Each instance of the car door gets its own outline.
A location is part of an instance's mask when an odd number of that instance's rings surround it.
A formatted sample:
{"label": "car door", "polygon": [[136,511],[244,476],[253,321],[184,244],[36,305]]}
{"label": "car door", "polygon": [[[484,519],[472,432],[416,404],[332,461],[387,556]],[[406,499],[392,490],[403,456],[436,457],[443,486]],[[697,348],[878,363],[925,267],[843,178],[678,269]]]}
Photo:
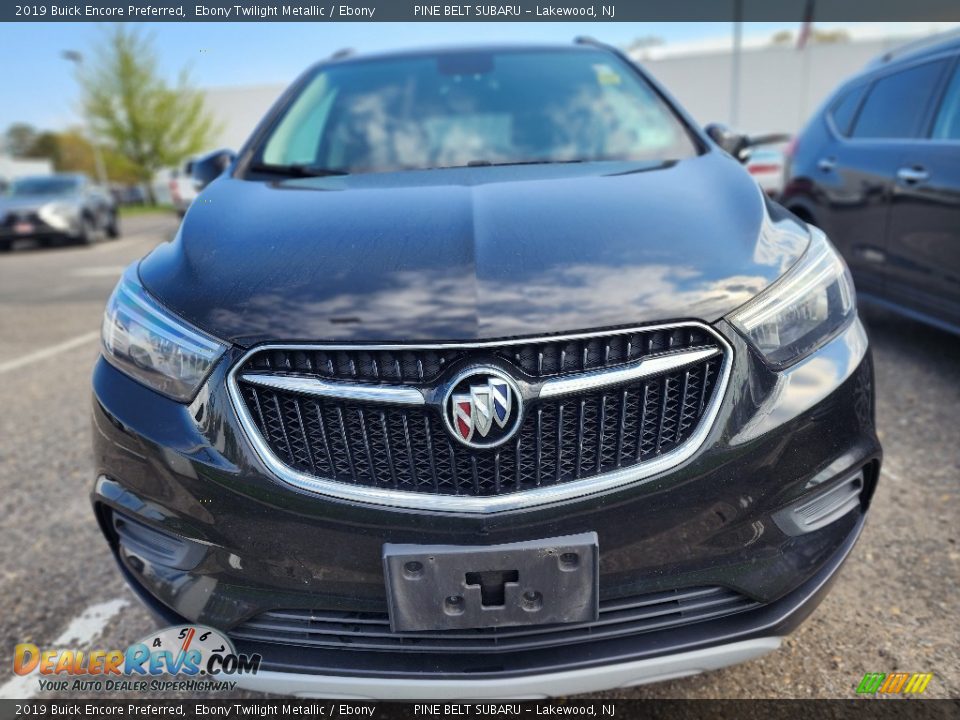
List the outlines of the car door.
{"label": "car door", "polygon": [[889,268],[888,295],[897,303],[955,326],[960,326],[960,63],[955,59],[950,68],[944,91],[931,103],[934,108],[923,139],[911,144],[901,157],[897,173],[888,227],[887,264]]}
{"label": "car door", "polygon": [[882,252],[883,232],[885,226],[890,173],[896,163],[896,148],[886,141],[852,137],[853,124],[871,86],[871,82],[864,82],[844,91],[826,112],[824,140],[812,157],[807,170],[814,182],[816,202],[814,220],[828,235],[844,256],[855,278],[858,290],[876,293],[882,292],[882,278],[873,259]]}
{"label": "car door", "polygon": [[871,80],[846,132],[847,138],[840,138],[818,162],[822,186],[832,185],[829,233],[840,248],[853,271],[859,292],[885,297],[890,276],[887,241],[891,202],[896,189],[895,178],[905,153],[922,134],[929,116],[930,100],[938,92],[947,62],[938,60],[921,62],[882,73]]}

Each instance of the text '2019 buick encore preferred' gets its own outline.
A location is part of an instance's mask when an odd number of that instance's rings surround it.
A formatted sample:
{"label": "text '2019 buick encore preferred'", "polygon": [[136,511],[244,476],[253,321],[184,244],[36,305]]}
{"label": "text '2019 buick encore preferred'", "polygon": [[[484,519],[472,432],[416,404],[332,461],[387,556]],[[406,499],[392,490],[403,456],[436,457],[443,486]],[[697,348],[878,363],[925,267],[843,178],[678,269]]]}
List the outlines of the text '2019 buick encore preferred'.
{"label": "text '2019 buick encore preferred'", "polygon": [[776,647],[819,603],[860,533],[879,470],[870,355],[847,268],[826,237],[766,198],[737,161],[722,149],[723,130],[701,131],[650,78],[613,50],[584,42],[566,47],[495,47],[331,59],[311,69],[278,101],[237,157],[215,154],[197,162],[197,174],[217,175],[190,209],[177,236],[128,269],[108,303],[103,324],[103,354],[94,371],[95,513],[131,587],[164,623],[198,623],[221,630],[241,652],[262,655],[261,669],[240,684],[273,692],[404,698],[528,696],[579,693],[683,675],[753,658]]}

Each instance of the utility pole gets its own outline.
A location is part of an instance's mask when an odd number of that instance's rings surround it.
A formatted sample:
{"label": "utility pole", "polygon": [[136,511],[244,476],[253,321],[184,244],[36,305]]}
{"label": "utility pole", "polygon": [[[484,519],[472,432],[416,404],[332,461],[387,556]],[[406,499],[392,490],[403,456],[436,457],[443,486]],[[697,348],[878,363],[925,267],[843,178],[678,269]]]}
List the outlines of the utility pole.
{"label": "utility pole", "polygon": [[[92,128],[88,118],[85,118],[85,122],[88,138],[92,148],[96,173],[99,184],[106,187],[108,182],[105,166],[100,148],[92,132]],[[79,51],[71,50],[65,50],[60,54],[63,58],[76,64],[78,76],[83,62],[83,56]]]}
{"label": "utility pole", "polygon": [[743,0],[733,0],[733,42],[731,66],[731,86],[729,122],[731,128],[737,131],[740,121],[740,94],[742,39],[742,15],[743,9],[742,4]]}

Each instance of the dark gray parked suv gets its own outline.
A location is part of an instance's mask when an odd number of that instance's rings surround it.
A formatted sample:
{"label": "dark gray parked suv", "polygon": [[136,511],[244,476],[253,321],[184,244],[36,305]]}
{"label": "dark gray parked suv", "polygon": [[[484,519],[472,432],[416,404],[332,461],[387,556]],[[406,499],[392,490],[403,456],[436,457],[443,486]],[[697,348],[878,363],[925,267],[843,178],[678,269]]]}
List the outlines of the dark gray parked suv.
{"label": "dark gray parked suv", "polygon": [[884,57],[840,87],[808,124],[795,143],[790,163],[789,176],[781,202],[801,218],[824,229],[843,254],[855,278],[860,298],[876,301],[914,318],[960,333],[960,59],[960,36],[948,40],[912,46]]}

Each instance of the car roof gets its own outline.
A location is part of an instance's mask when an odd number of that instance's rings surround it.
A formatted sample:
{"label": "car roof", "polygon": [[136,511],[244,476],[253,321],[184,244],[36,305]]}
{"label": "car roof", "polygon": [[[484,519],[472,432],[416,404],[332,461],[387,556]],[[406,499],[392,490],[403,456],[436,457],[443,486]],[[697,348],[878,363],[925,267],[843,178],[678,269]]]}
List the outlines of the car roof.
{"label": "car roof", "polygon": [[866,68],[870,71],[878,70],[882,68],[892,67],[901,63],[908,63],[927,57],[931,57],[954,50],[960,50],[960,29],[923,38],[897,47],[884,53],[872,61]]}
{"label": "car roof", "polygon": [[874,59],[865,68],[844,80],[830,94],[817,112],[817,116],[824,114],[835,101],[853,88],[872,82],[880,77],[901,67],[922,61],[927,58],[935,58],[960,51],[960,30],[928,37],[914,42],[899,46]]}

